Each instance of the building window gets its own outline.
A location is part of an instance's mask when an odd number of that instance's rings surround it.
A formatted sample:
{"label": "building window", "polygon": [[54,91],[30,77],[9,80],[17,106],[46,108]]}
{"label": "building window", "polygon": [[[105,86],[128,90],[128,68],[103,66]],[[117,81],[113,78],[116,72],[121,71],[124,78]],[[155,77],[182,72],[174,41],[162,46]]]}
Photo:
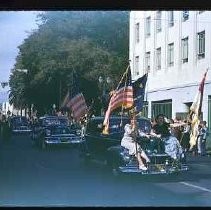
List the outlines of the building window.
{"label": "building window", "polygon": [[161,31],[161,13],[162,15],[161,11],[157,11],[156,14],[156,31],[159,32]]}
{"label": "building window", "polygon": [[162,47],[156,49],[156,69],[159,70],[161,69],[161,48]]}
{"label": "building window", "polygon": [[135,74],[136,76],[139,75],[139,56],[136,56],[135,59]]}
{"label": "building window", "polygon": [[147,17],[146,20],[146,36],[149,37],[151,33],[150,28],[151,30],[151,17]]}
{"label": "building window", "polygon": [[139,30],[140,24],[138,23],[136,23],[135,28],[135,39],[138,44],[139,41]]}
{"label": "building window", "polygon": [[150,70],[150,52],[146,52],[145,57],[145,66],[146,72],[149,72]]}
{"label": "building window", "polygon": [[183,22],[189,19],[189,11],[183,11],[182,14],[182,20]]}
{"label": "building window", "polygon": [[188,37],[187,37],[183,39],[182,40],[182,62],[184,63],[188,62]]}
{"label": "building window", "polygon": [[151,114],[152,118],[155,118],[157,115],[162,113],[163,114],[169,119],[172,119],[172,100],[164,100],[160,101],[152,101],[151,104]]}
{"label": "building window", "polygon": [[205,56],[205,31],[201,31],[203,32],[199,32],[197,35],[197,40],[198,38],[197,43],[198,48],[197,51],[198,59],[204,58]]}
{"label": "building window", "polygon": [[174,43],[170,43],[172,44],[168,44],[168,66],[173,66],[174,64]]}
{"label": "building window", "polygon": [[168,14],[168,23],[169,27],[175,26],[174,25],[174,12],[173,11],[169,11]]}
{"label": "building window", "polygon": [[148,103],[149,102],[145,101],[143,103],[143,108],[141,112],[140,111],[140,116],[142,116],[148,118]]}

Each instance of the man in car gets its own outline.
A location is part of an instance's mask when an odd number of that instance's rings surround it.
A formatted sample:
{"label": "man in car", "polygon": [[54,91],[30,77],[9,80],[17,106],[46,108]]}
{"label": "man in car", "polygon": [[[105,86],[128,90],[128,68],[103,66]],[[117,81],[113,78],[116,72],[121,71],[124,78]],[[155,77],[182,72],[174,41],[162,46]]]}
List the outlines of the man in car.
{"label": "man in car", "polygon": [[141,170],[147,171],[147,167],[144,164],[143,160],[141,159],[144,158],[147,164],[148,162],[149,164],[150,160],[147,156],[143,149],[141,147],[135,140],[137,134],[136,129],[136,125],[135,120],[133,117],[130,124],[126,124],[124,128],[125,132],[123,137],[121,141],[121,145],[129,150],[129,154],[131,155],[135,155],[138,161],[140,171]]}

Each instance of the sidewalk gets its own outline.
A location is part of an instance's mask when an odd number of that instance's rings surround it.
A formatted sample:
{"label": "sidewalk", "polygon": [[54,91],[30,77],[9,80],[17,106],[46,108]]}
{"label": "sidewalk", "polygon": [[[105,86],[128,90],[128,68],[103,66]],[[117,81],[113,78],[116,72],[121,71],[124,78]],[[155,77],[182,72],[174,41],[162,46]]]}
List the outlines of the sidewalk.
{"label": "sidewalk", "polygon": [[193,153],[188,153],[186,154],[187,162],[190,162],[188,163],[193,162],[205,162],[203,163],[207,162],[205,163],[209,162],[211,165],[211,151],[208,151],[206,156],[200,156],[191,154]]}
{"label": "sidewalk", "polygon": [[209,133],[209,135],[207,139],[206,146],[207,153],[211,155],[211,133]]}

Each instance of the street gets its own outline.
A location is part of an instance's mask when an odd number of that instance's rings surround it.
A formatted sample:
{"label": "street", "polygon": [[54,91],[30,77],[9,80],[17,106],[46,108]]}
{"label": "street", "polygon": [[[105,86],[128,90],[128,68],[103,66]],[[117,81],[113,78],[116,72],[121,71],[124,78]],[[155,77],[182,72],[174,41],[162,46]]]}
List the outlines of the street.
{"label": "street", "polygon": [[0,207],[22,207],[29,206],[52,207],[56,206],[85,207],[95,206],[106,207],[118,207],[122,206],[133,207],[151,206],[155,207],[160,206],[211,206],[211,157],[196,157],[188,156],[187,161],[190,167],[190,170],[182,174],[170,176],[162,176],[142,177],[134,174],[119,176],[116,177],[102,165],[94,162],[88,165],[85,164],[80,157],[77,147],[61,146],[53,146],[44,150],[38,148],[33,146],[29,136],[15,136],[13,135],[9,142],[0,142]]}

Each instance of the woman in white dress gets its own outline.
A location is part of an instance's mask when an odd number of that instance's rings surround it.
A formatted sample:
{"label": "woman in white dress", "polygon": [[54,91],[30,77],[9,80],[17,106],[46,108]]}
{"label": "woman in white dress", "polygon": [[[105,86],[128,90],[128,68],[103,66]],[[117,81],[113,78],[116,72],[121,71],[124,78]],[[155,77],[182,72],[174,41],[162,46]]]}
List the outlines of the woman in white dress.
{"label": "woman in white dress", "polygon": [[139,169],[142,170],[147,170],[147,168],[144,164],[143,160],[142,159],[143,157],[146,161],[146,163],[149,163],[150,161],[146,154],[142,149],[140,145],[134,140],[135,138],[135,121],[133,118],[131,121],[131,124],[126,124],[124,128],[125,132],[123,137],[121,141],[121,145],[129,150],[129,154],[131,155],[135,155],[138,161],[139,165]]}

